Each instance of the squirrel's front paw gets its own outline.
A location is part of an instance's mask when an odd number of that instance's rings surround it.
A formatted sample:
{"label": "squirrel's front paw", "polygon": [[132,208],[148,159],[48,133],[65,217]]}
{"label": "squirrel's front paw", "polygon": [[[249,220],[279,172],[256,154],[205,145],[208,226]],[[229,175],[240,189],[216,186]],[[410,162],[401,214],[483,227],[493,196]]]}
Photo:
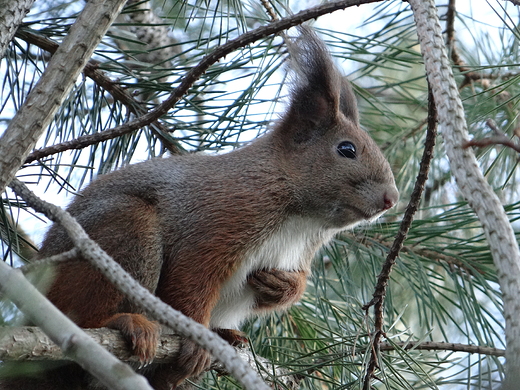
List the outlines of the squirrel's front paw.
{"label": "squirrel's front paw", "polygon": [[247,281],[249,285],[255,292],[257,308],[261,309],[274,308],[278,308],[282,309],[298,301],[305,290],[307,274],[303,271],[287,271],[276,269],[270,269],[268,270],[258,270],[249,275]]}
{"label": "squirrel's front paw", "polygon": [[245,345],[249,342],[245,333],[241,331],[234,329],[226,329],[218,328],[212,330],[219,335],[223,339],[228,342],[232,346],[237,347]]}

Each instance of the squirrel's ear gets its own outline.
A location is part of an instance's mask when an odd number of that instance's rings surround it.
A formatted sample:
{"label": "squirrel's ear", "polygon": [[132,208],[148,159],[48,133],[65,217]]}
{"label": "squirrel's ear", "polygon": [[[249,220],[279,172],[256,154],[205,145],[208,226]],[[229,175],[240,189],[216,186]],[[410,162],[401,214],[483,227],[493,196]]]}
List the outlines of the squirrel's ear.
{"label": "squirrel's ear", "polygon": [[[347,82],[342,80],[342,76],[336,68],[328,51],[324,44],[309,27],[299,26],[300,36],[291,42],[287,42],[291,59],[291,66],[294,76],[291,93],[289,108],[282,121],[284,130],[289,132],[296,143],[305,142],[326,132],[337,118],[340,109],[352,115],[354,111],[357,119],[356,106],[350,107],[354,97]],[[344,88],[345,82],[348,89]]]}
{"label": "squirrel's ear", "polygon": [[340,105],[339,109],[345,116],[351,120],[357,125],[359,126],[359,114],[357,106],[357,102],[356,97],[353,92],[351,85],[346,78],[342,78],[342,83],[340,99]]}

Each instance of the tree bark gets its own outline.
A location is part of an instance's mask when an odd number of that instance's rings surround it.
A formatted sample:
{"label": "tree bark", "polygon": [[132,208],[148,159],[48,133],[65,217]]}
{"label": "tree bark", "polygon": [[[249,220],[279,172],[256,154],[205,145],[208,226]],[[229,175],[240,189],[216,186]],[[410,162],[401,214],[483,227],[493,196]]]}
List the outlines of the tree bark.
{"label": "tree bark", "polygon": [[12,40],[16,31],[24,18],[29,11],[35,0],[0,0],[0,58],[3,58],[8,45]]}

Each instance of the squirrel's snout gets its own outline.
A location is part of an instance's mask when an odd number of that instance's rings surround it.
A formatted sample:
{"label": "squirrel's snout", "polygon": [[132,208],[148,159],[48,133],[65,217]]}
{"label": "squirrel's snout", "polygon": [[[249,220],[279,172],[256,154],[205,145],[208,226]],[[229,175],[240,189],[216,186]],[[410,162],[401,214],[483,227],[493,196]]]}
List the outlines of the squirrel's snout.
{"label": "squirrel's snout", "polygon": [[394,207],[398,200],[399,196],[399,194],[396,188],[395,187],[391,189],[387,191],[386,191],[383,197],[383,205],[384,203],[383,209],[386,210],[390,209],[390,208]]}

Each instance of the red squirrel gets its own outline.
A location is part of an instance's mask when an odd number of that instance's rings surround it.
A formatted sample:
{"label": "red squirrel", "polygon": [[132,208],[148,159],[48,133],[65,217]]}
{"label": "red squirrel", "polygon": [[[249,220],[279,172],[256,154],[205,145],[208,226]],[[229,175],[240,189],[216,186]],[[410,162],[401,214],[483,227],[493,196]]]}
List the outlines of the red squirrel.
{"label": "red squirrel", "polygon": [[[288,109],[271,131],[246,146],[225,154],[215,155],[196,154],[154,159],[126,167],[97,178],[75,198],[68,209],[94,240],[139,282],[169,305],[224,336],[231,342],[240,336],[236,329],[248,318],[287,308],[299,300],[304,292],[312,258],[317,250],[337,233],[364,221],[373,221],[397,203],[398,193],[389,164],[371,137],[360,128],[356,100],[349,84],[336,68],[324,44],[311,29],[302,27],[298,38],[288,44],[294,76]],[[160,329],[157,324],[144,316],[142,309],[129,300],[82,259],[58,266],[57,275],[46,296],[81,327],[110,327],[119,330],[132,343],[135,353],[144,361],[152,361]],[[176,363],[169,365],[154,365],[144,372],[154,389],[173,389],[187,378],[198,375],[208,367],[210,360],[208,353],[189,341],[183,341]],[[43,258],[71,249],[71,242],[60,225],[54,225],[47,234],[38,257]]]}

